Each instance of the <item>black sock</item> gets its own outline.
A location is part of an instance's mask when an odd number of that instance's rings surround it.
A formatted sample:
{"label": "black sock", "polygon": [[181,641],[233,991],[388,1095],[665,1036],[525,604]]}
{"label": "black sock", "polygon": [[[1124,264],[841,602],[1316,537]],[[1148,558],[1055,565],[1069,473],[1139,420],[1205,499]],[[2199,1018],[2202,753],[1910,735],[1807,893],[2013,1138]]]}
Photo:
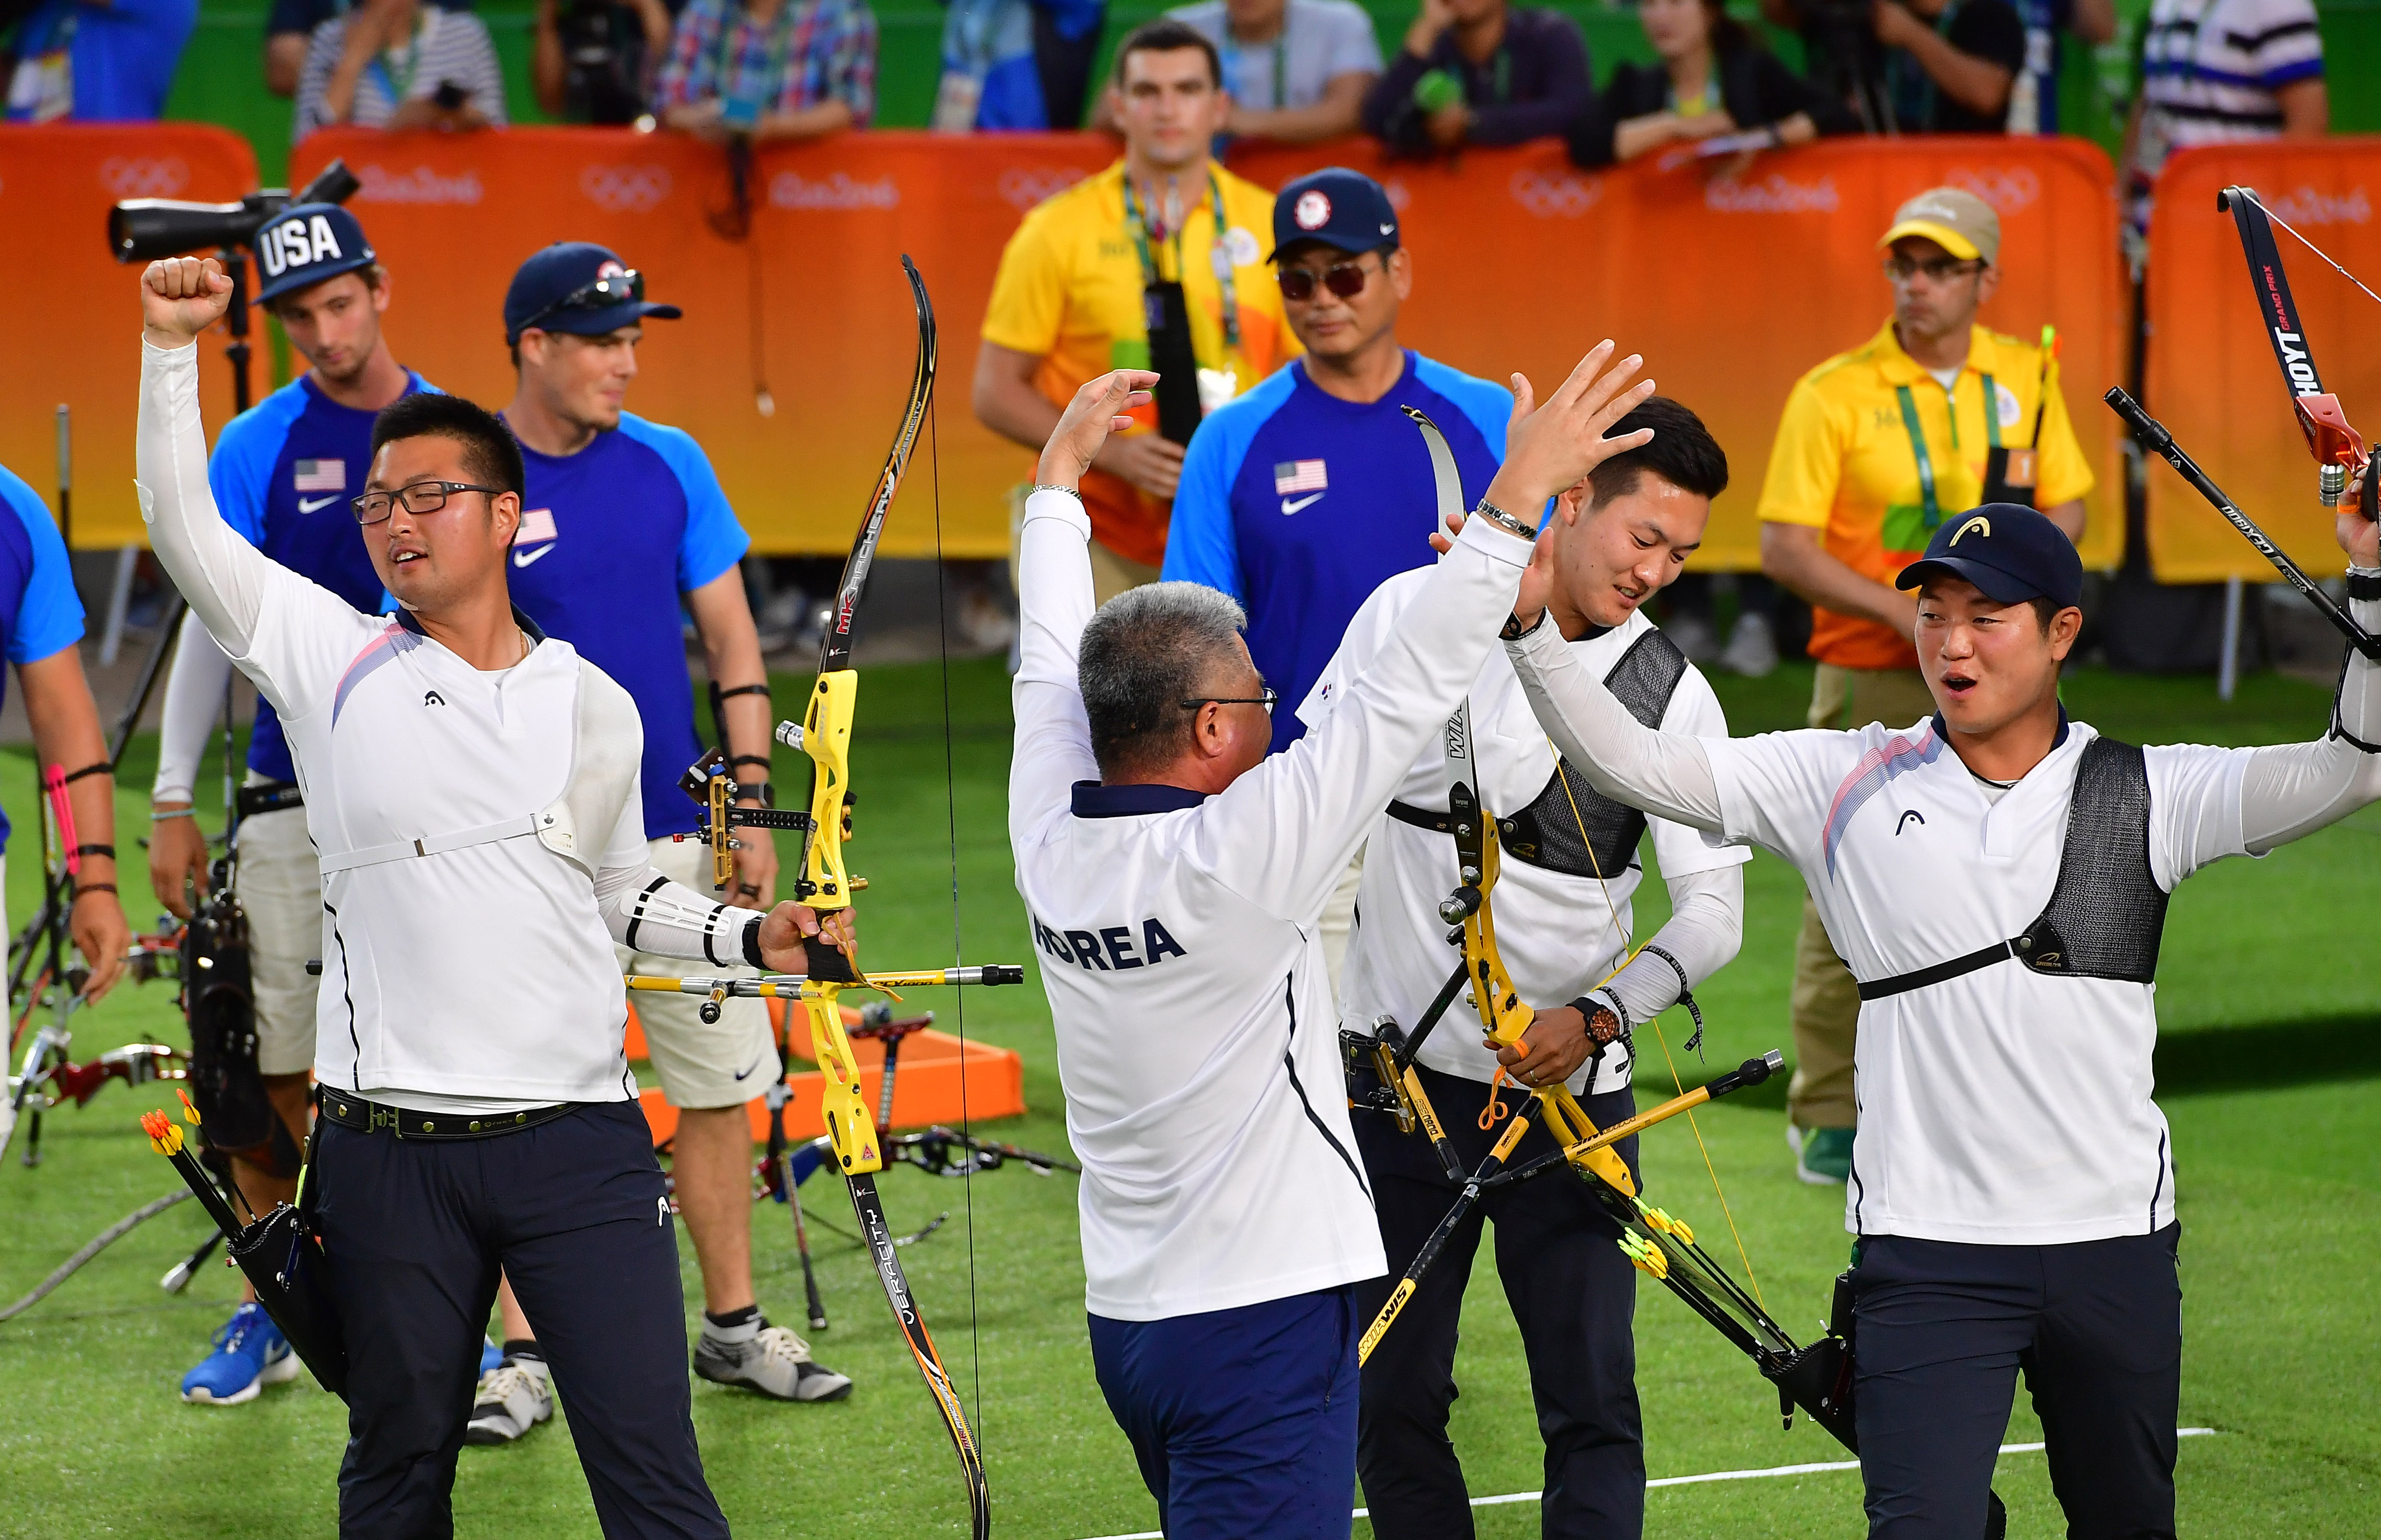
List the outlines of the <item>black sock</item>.
{"label": "black sock", "polygon": [[508,1339],[501,1346],[504,1356],[508,1359],[524,1359],[543,1362],[542,1353],[534,1338],[520,1339]]}
{"label": "black sock", "polygon": [[730,1328],[759,1321],[761,1314],[758,1304],[754,1303],[723,1314],[714,1314],[706,1310],[704,1314],[704,1320],[713,1326],[724,1328]]}

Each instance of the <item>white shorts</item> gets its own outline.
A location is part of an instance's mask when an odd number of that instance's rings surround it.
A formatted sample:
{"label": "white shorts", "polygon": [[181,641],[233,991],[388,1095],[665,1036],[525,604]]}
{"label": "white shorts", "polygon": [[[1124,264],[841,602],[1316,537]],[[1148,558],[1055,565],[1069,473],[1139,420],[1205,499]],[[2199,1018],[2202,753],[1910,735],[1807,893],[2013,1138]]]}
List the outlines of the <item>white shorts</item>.
{"label": "white shorts", "polygon": [[306,962],[321,956],[324,931],[321,880],[316,849],[311,839],[302,807],[257,813],[239,822],[233,892],[247,918],[260,1073],[287,1076],[310,1071],[314,1066],[319,978],[307,972]]}
{"label": "white shorts", "polygon": [[[764,1001],[734,997],[722,1002],[719,1021],[706,1025],[700,1018],[700,996],[640,992],[633,997],[652,1061],[670,1106],[683,1110],[738,1106],[763,1094],[776,1073],[775,1037]],[[649,857],[655,870],[701,894],[716,894],[710,878],[708,848],[695,840],[675,841],[665,837],[649,842]],[[753,976],[748,968],[725,969],[699,960],[655,955],[615,946],[623,972],[676,977],[690,974]]]}

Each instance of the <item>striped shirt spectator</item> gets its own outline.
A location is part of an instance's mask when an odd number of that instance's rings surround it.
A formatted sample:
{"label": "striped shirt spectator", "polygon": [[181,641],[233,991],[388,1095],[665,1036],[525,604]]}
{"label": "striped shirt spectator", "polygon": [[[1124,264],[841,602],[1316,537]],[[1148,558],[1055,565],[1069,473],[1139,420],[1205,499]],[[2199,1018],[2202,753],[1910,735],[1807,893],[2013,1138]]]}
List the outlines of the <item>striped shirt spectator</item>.
{"label": "striped shirt spectator", "polygon": [[713,139],[738,131],[760,139],[800,138],[870,123],[875,104],[878,24],[864,0],[692,0],[678,17],[670,49],[654,79],[654,108],[669,124]]}
{"label": "striped shirt spectator", "polygon": [[505,127],[507,121],[501,67],[485,23],[473,14],[408,0],[372,0],[315,27],[298,87],[293,141],[333,123],[383,128]]}
{"label": "striped shirt spectator", "polygon": [[2129,222],[2137,234],[2146,234],[2151,186],[2171,151],[2196,145],[2321,135],[2328,128],[2323,52],[2314,0],[2155,0],[2143,31],[2141,93],[2131,162]]}

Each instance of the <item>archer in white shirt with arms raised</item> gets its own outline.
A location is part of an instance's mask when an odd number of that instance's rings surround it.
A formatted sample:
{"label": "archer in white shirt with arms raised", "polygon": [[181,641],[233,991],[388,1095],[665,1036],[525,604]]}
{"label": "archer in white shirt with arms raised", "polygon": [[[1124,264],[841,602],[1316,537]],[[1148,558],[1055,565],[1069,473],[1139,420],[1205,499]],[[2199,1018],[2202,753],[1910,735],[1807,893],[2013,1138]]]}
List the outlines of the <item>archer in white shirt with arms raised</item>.
{"label": "archer in white shirt with arms raised", "polygon": [[378,575],[403,607],[395,618],[364,614],[263,555],[223,522],[209,488],[194,338],[223,315],[233,287],[215,262],[184,258],[152,263],[141,278],[145,326],[136,468],[153,548],[201,621],[280,715],[290,741],[324,886],[315,1077],[323,1092],[309,1192],[347,1341],[350,1436],[339,1480],[343,1537],[451,1534],[450,1491],[500,1267],[510,1280],[552,1366],[605,1536],[727,1536],[727,1525],[704,1482],[691,1426],[682,1289],[665,1187],[622,1051],[626,994],[612,946],[800,972],[819,921],[805,908],[735,911],[667,881],[649,866],[638,779],[642,727],[629,694],[562,642],[543,638],[507,599],[506,556],[520,521],[521,454],[498,419],[458,397],[420,393],[383,411],[373,426],[370,475],[353,507]]}
{"label": "archer in white shirt with arms raised", "polygon": [[[2262,854],[2381,799],[2381,669],[2351,653],[2327,735],[2313,742],[2249,749],[2122,745],[2066,716],[2057,698],[2058,672],[2081,628],[2079,556],[2054,524],[2032,508],[1993,503],[1945,519],[1898,583],[1918,589],[1914,643],[1937,713],[1915,724],[1718,739],[1648,729],[1538,619],[1546,582],[1533,568],[1508,650],[1545,730],[1601,792],[1660,816],[1777,852],[1798,867],[1862,996],[1855,1069],[1861,1117],[1847,1198],[1854,1245],[1854,1412],[1873,1540],[1968,1540],[1985,1532],[1992,1472],[2021,1364],[2044,1427],[2054,1489],[2079,1540],[2173,1535],[2181,1329],[2173,1151],[2152,1090],[2155,971],[2168,896],[2184,877],[2221,857]],[[2381,556],[2372,521],[2341,516],[2354,617],[2381,626]]]}
{"label": "archer in white shirt with arms raised", "polygon": [[[1124,370],[1079,390],[1046,447],[1020,533],[1022,629],[1009,809],[1014,858],[1054,1014],[1072,1146],[1084,1165],[1080,1207],[1092,1348],[1099,1379],[1173,1539],[1347,1537],[1351,1526],[1360,1321],[1351,1285],[1386,1270],[1368,1187],[1353,1148],[1317,922],[1337,881],[1413,761],[1479,672],[1509,611],[1532,531],[1493,510],[1472,519],[1417,593],[1412,623],[1349,681],[1329,722],[1270,759],[1272,693],[1249,661],[1237,604],[1203,585],[1159,582],[1094,607],[1088,519],[1073,486],[1123,412],[1156,377]],[[1602,435],[1652,389],[1605,343],[1535,412],[1517,417],[1489,504],[1532,509],[1647,434]]]}

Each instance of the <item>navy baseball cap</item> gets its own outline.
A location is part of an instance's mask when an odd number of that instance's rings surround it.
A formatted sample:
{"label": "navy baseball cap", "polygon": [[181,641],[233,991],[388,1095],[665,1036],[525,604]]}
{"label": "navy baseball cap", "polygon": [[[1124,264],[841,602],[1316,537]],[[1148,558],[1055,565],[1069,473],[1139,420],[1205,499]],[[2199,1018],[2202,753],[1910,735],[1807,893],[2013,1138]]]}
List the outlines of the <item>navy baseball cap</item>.
{"label": "navy baseball cap", "polygon": [[517,342],[521,332],[532,326],[543,331],[599,336],[649,317],[678,320],[682,312],[678,306],[645,301],[642,277],[606,248],[589,242],[557,242],[524,261],[512,278],[503,307],[507,344]]}
{"label": "navy baseball cap", "polygon": [[1273,215],[1274,251],[1269,260],[1278,262],[1284,251],[1300,242],[1316,241],[1353,254],[1398,243],[1398,216],[1383,186],[1361,172],[1342,167],[1331,167],[1308,174],[1284,186],[1276,199]]}
{"label": "navy baseball cap", "polygon": [[262,304],[310,286],[371,265],[376,257],[355,216],[338,205],[324,203],[290,205],[258,228],[253,243],[263,281],[255,300]]}
{"label": "navy baseball cap", "polygon": [[1994,602],[2009,605],[2045,597],[2060,608],[2080,606],[2082,569],[2079,554],[2069,537],[2043,513],[2019,504],[1989,503],[1943,521],[1934,532],[1923,558],[1903,568],[1894,581],[1897,589],[1912,590],[1932,577],[1947,575],[1966,580]]}

